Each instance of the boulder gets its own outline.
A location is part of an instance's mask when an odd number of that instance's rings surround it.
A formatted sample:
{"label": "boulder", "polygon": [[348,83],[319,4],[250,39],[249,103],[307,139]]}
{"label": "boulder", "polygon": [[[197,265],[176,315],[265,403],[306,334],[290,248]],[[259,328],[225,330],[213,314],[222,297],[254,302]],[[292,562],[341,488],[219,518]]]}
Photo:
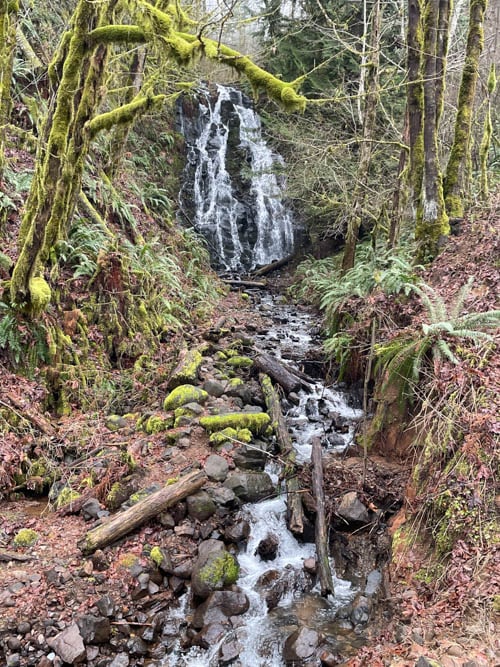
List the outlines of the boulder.
{"label": "boulder", "polygon": [[194,563],[191,578],[192,591],[195,596],[203,598],[207,598],[212,591],[221,590],[225,587],[235,583],[239,574],[239,567],[235,558],[225,550],[223,543],[217,540],[210,539],[203,542],[199,545],[198,556]]}
{"label": "boulder", "polygon": [[203,385],[203,389],[211,396],[218,398],[223,395],[225,390],[225,386],[220,382],[216,380],[208,379],[210,380],[205,381]]}
{"label": "boulder", "polygon": [[190,403],[194,403],[203,404],[208,398],[208,393],[200,388],[190,384],[182,384],[169,393],[165,399],[164,404],[164,408],[166,411],[173,410]]}
{"label": "boulder", "polygon": [[215,503],[207,492],[203,490],[201,490],[196,493],[191,495],[186,498],[187,508],[189,517],[195,520],[204,521],[214,514],[216,507]]}
{"label": "boulder", "polygon": [[249,608],[249,601],[246,595],[240,591],[226,590],[224,591],[215,591],[200,605],[196,609],[193,617],[192,624],[194,628],[199,629],[207,625],[215,623],[225,623],[230,617],[244,614]]}
{"label": "boulder", "polygon": [[288,637],[285,643],[283,651],[283,657],[287,665],[299,665],[303,664],[305,660],[312,657],[318,648],[319,642],[319,635],[315,630],[305,627],[300,627]]}
{"label": "boulder", "polygon": [[346,493],[342,496],[340,504],[337,510],[338,515],[350,522],[357,523],[369,523],[369,514],[367,509],[363,503],[359,500],[355,491]]}
{"label": "boulder", "polygon": [[230,489],[234,492],[236,496],[244,502],[257,502],[263,499],[273,496],[275,493],[275,487],[269,475],[264,472],[231,472],[224,483],[225,487]]}
{"label": "boulder", "polygon": [[233,461],[238,468],[248,470],[255,470],[260,471],[264,469],[268,458],[264,447],[259,447],[259,445],[264,443],[255,442],[251,447],[244,445],[238,447],[233,453]]}
{"label": "boulder", "polygon": [[110,620],[106,617],[88,614],[81,617],[77,622],[83,641],[87,644],[103,644],[109,641],[111,631]]}
{"label": "boulder", "polygon": [[227,461],[223,457],[216,455],[210,455],[205,462],[204,469],[208,477],[212,480],[222,482],[227,478],[229,467]]}
{"label": "boulder", "polygon": [[75,664],[82,663],[86,657],[86,653],[84,643],[77,624],[73,623],[54,637],[47,639],[47,643],[64,662],[71,664]]}
{"label": "boulder", "polygon": [[267,561],[274,560],[277,556],[279,545],[279,541],[277,537],[272,534],[268,534],[264,539],[260,541],[255,551],[255,555],[259,555],[262,560]]}

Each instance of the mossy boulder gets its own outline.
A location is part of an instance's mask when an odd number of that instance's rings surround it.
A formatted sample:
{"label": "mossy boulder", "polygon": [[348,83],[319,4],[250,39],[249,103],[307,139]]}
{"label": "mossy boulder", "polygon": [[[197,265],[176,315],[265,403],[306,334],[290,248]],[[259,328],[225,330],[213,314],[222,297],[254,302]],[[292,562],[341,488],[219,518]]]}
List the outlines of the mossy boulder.
{"label": "mossy boulder", "polygon": [[189,424],[192,419],[203,414],[204,410],[198,403],[191,402],[175,410],[174,413],[175,420],[173,424],[175,428]]}
{"label": "mossy boulder", "polygon": [[187,383],[192,383],[198,380],[198,376],[199,368],[202,362],[202,355],[200,351],[196,349],[192,350],[188,350],[183,359],[174,372],[170,379],[168,384],[169,388],[174,388]]}
{"label": "mossy boulder", "polygon": [[216,510],[216,506],[214,502],[207,492],[203,490],[189,496],[186,499],[188,514],[192,519],[197,520],[201,522],[204,521],[214,514]]}
{"label": "mossy boulder", "polygon": [[164,417],[160,415],[150,415],[142,424],[142,430],[151,435],[160,432],[165,431],[172,427],[174,423],[173,417]]}
{"label": "mossy boulder", "polygon": [[105,424],[108,429],[109,430],[114,432],[126,427],[128,424],[127,420],[123,416],[117,415],[110,415],[106,417]]}
{"label": "mossy boulder", "polygon": [[221,431],[227,427],[231,427],[235,429],[249,429],[255,436],[265,432],[272,420],[268,414],[263,412],[253,413],[246,413],[240,412],[217,415],[207,416],[200,418],[200,423],[209,433],[213,433],[217,431]]}
{"label": "mossy boulder", "polygon": [[210,444],[214,446],[221,446],[228,442],[233,443],[236,441],[247,443],[251,442],[253,438],[252,433],[249,429],[239,429],[228,427],[220,431],[212,433],[209,438]]}
{"label": "mossy boulder", "polygon": [[165,399],[164,404],[164,410],[174,410],[182,406],[192,402],[202,404],[208,399],[208,393],[202,389],[191,384],[182,384],[169,393]]}
{"label": "mossy boulder", "polygon": [[198,556],[193,566],[191,581],[193,594],[197,597],[206,599],[214,590],[220,590],[237,582],[239,574],[239,566],[234,556],[227,552],[222,542],[213,539],[209,539],[201,543],[199,547]]}
{"label": "mossy boulder", "polygon": [[244,502],[257,502],[275,495],[276,490],[272,481],[268,474],[264,472],[231,472],[224,483],[225,487],[233,491],[238,498]]}
{"label": "mossy boulder", "polygon": [[28,547],[33,545],[37,541],[39,536],[37,532],[32,529],[24,528],[19,530],[15,537],[13,542],[16,547]]}
{"label": "mossy boulder", "polygon": [[57,509],[58,509],[80,498],[80,493],[79,493],[70,487],[66,486],[61,491],[57,497],[55,505]]}
{"label": "mossy boulder", "polygon": [[253,364],[253,360],[246,356],[240,355],[236,355],[229,358],[226,363],[233,368],[250,368]]}

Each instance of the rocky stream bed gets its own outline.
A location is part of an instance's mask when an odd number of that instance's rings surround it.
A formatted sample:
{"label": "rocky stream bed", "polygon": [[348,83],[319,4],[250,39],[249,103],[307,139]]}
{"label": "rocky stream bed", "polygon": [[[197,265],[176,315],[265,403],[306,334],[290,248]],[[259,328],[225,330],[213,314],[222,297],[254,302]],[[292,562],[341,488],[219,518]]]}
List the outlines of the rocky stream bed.
{"label": "rocky stream bed", "polygon": [[[93,667],[228,665],[278,667],[285,665],[347,665],[347,661],[391,615],[384,580],[390,545],[385,522],[399,509],[406,472],[396,463],[374,456],[365,458],[355,443],[355,432],[362,415],[356,393],[323,384],[325,370],[310,315],[265,296],[254,295],[245,318],[230,312],[182,355],[177,371],[170,375],[163,402],[140,414],[132,412],[96,418],[91,427],[105,446],[82,464],[96,483],[109,477],[110,482],[70,498],[56,511],[57,497],[68,484],[53,484],[49,499],[32,494],[0,501],[0,664],[9,666],[83,664]],[[281,404],[297,451],[297,464],[292,473],[281,458],[253,359],[263,352],[302,375],[302,387],[283,396]],[[167,485],[173,487],[198,470],[202,488],[158,512],[153,518],[98,549],[88,537],[126,508],[146,506]],[[316,505],[311,490],[310,442],[319,436],[323,447],[325,501],[332,561],[335,565],[334,595],[320,596],[314,533]],[[297,475],[304,518],[303,535],[293,535],[287,528],[285,477]],[[126,455],[136,459],[113,484],[109,471],[115,460],[106,452],[121,448],[127,442]],[[19,530],[33,530],[33,543],[23,543]]]}

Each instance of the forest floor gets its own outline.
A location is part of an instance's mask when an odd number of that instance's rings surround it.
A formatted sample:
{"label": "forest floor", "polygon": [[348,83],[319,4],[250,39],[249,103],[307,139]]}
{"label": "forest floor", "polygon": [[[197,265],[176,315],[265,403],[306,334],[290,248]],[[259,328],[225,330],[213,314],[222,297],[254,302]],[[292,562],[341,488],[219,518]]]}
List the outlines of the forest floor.
{"label": "forest floor", "polygon": [[[44,410],[44,389],[37,378],[20,377],[0,358],[0,407],[17,416],[19,428],[3,435],[0,444],[0,516],[0,656],[4,650],[5,664],[49,666],[47,640],[76,618],[95,610],[97,601],[108,595],[122,608],[113,624],[117,635],[126,628],[128,647],[152,608],[162,610],[176,598],[171,589],[144,595],[138,589],[137,572],[145,572],[148,557],[144,547],[158,541],[158,530],[176,563],[195,553],[198,540],[221,525],[208,521],[208,530],[197,524],[193,532],[165,528],[154,520],[96,556],[84,559],[78,545],[97,517],[85,518],[82,512],[56,511],[49,505],[42,477],[48,473],[41,470],[16,484],[12,473],[28,453],[54,466],[55,477],[83,491],[93,473],[93,488],[87,493],[103,504],[114,483],[133,470],[134,489],[150,487],[202,465],[212,452],[203,430],[193,429],[189,441],[165,447],[164,433],[146,433],[125,422],[117,431],[109,428],[109,413],[74,409],[69,416],[55,418]],[[387,566],[385,613],[366,646],[343,665],[356,666],[431,667],[434,659],[443,667],[481,667],[500,665],[498,638],[498,604],[495,617],[491,600],[499,592],[498,534],[473,553],[465,549],[450,562],[457,586],[440,587],[438,582],[425,582],[414,577],[428,557],[428,546],[423,542],[414,543]],[[424,277],[445,299],[452,300],[465,275],[474,275],[479,286],[473,293],[476,311],[497,307],[500,282],[498,267],[498,230],[500,226],[500,197],[487,212],[468,219]],[[255,313],[251,303],[231,292],[221,301],[211,323],[189,334],[190,346],[202,341],[219,317],[224,317],[232,340],[268,326],[265,317]],[[373,470],[382,459],[383,474],[372,478],[373,486],[386,484],[380,493],[393,493],[405,501],[406,510],[412,506],[410,474],[415,452],[407,453],[404,461],[385,455],[372,454]],[[135,379],[126,391],[147,397],[143,405],[144,414],[159,414],[168,388],[160,373]],[[327,489],[352,484],[353,470],[359,470],[363,451],[354,451],[350,465],[332,465],[324,483]],[[498,387],[500,361],[497,354],[482,371],[482,383]],[[15,546],[14,537],[22,527],[36,531],[39,539],[29,547]],[[404,510],[392,518],[392,535],[406,519]],[[498,405],[487,406],[490,421],[498,425]],[[369,500],[376,504],[379,499],[375,491]],[[145,664],[142,656],[129,664]],[[225,455],[231,468],[231,453]],[[119,385],[117,369],[115,386]]]}

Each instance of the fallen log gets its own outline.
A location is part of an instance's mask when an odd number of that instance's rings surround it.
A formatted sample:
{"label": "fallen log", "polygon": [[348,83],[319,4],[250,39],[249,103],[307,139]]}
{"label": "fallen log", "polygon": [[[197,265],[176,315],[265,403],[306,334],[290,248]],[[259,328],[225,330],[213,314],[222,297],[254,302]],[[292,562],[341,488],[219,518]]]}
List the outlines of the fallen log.
{"label": "fallen log", "polygon": [[174,504],[195,492],[203,486],[207,479],[205,473],[200,470],[196,470],[153,493],[126,510],[118,513],[112,518],[88,532],[79,547],[85,555],[97,550],[104,547],[127,534]]}
{"label": "fallen log", "polygon": [[316,503],[315,536],[316,547],[318,563],[318,572],[320,581],[321,595],[325,597],[330,594],[334,593],[333,579],[329,559],[328,534],[325,516],[325,510],[323,484],[323,473],[322,450],[320,438],[315,437],[312,441],[312,485],[313,493]]}
{"label": "fallen log", "polygon": [[286,265],[293,259],[294,255],[290,255],[282,259],[272,262],[260,268],[252,273],[252,275],[257,276],[263,276]]}
{"label": "fallen log", "polygon": [[198,378],[199,369],[202,362],[202,355],[208,349],[208,344],[204,343],[197,347],[189,349],[184,347],[180,352],[177,364],[168,381],[168,388],[173,389],[180,385],[188,383],[195,383]]}
{"label": "fallen log", "polygon": [[23,418],[28,421],[40,431],[50,437],[55,437],[56,433],[55,429],[47,419],[40,414],[36,413],[29,408],[23,401],[19,399],[10,392],[6,392],[4,395],[11,405],[8,404],[2,401],[0,403],[8,409],[18,413]]}
{"label": "fallen log", "polygon": [[292,442],[281,408],[279,396],[275,389],[269,376],[265,374],[260,374],[259,378],[265,399],[267,410],[271,418],[281,456],[285,463],[286,488],[287,492],[287,521],[290,531],[296,535],[303,535],[304,521],[303,509],[300,494],[300,485],[296,473],[295,453]]}
{"label": "fallen log", "polygon": [[259,370],[268,375],[285,390],[287,394],[299,390],[302,386],[302,380],[295,375],[280,362],[274,358],[266,354],[261,352],[254,357],[254,364]]}
{"label": "fallen log", "polygon": [[237,279],[223,279],[222,282],[232,287],[254,288],[258,289],[262,289],[267,287],[267,282],[265,281],[235,280]]}

